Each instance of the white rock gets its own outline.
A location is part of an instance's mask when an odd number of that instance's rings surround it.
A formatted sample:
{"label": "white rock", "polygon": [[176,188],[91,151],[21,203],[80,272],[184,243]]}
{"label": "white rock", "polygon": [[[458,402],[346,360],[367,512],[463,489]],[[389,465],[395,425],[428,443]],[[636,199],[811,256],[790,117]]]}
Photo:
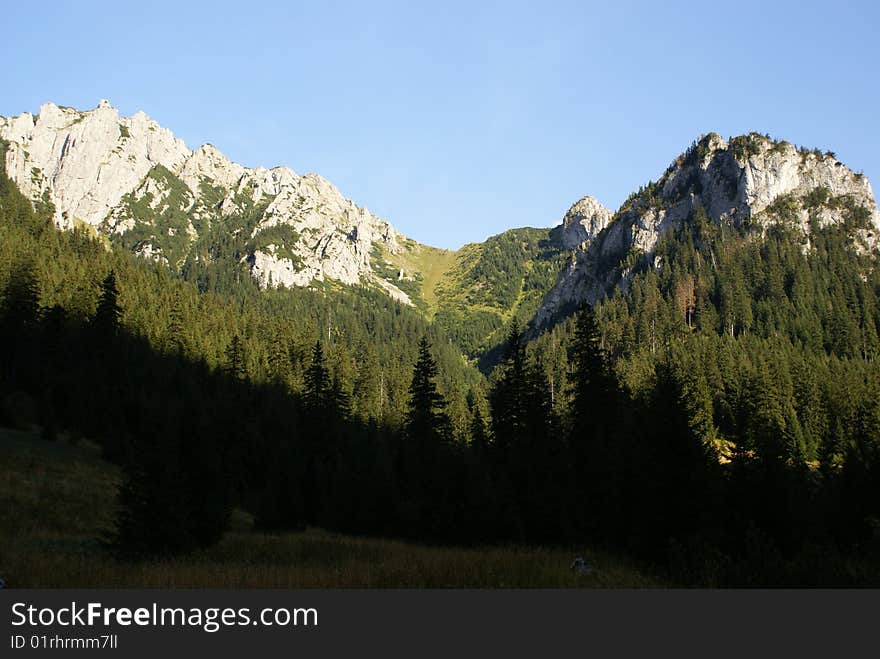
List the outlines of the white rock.
{"label": "white rock", "polygon": [[[871,186],[866,177],[857,175],[830,155],[802,153],[786,142],[775,143],[759,135],[751,135],[749,152],[738,155],[725,140],[714,134],[702,139],[699,148],[679,158],[658,181],[653,201],[644,195],[632,206],[622,207],[611,220],[603,221],[601,213],[595,226],[607,226],[604,232],[592,236],[578,227],[584,225],[581,216],[589,216],[592,206],[586,205],[583,213],[578,210],[579,201],[567,215],[562,228],[565,245],[573,245],[584,235],[591,237],[577,246],[570,266],[561,273],[554,288],[545,296],[534,320],[537,326],[543,325],[564,310],[578,306],[584,302],[594,303],[617,287],[628,286],[628,270],[609,269],[600,264],[621,263],[628,255],[652,258],[657,242],[664,233],[681,226],[692,214],[697,205],[702,205],[711,221],[751,227],[760,233],[775,220],[771,206],[787,194],[799,199],[818,188],[826,188],[833,197],[848,195],[869,211],[872,228],[861,232],[856,248],[862,250],[880,249],[880,216]],[[812,212],[821,225],[843,222],[844,213],[841,209],[823,208]],[[809,241],[810,212],[801,207],[795,219]]]}
{"label": "white rock", "polygon": [[82,112],[48,103],[41,107],[39,115],[35,118],[26,113],[12,119],[2,130],[2,137],[11,143],[6,160],[7,171],[25,195],[37,199],[47,190],[49,198],[56,206],[56,223],[62,227],[71,227],[77,220],[97,227],[123,196],[137,186],[155,164],[160,163],[172,170],[177,169],[189,153],[184,144],[142,114],[123,119],[105,100],[92,112]]}
{"label": "white rock", "polygon": [[[336,187],[315,173],[302,176],[285,167],[249,169],[232,162],[209,143],[193,151],[141,112],[125,119],[104,99],[92,111],[80,111],[46,103],[35,118],[27,112],[12,118],[0,118],[0,137],[10,142],[5,165],[10,177],[35,201],[45,193],[56,208],[55,224],[67,229],[82,221],[108,233],[124,234],[146,218],[132,218],[123,199],[129,193],[137,201],[149,196],[151,208],[160,214],[168,210],[170,189],[148,173],[159,164],[181,180],[186,189],[181,209],[191,217],[187,232],[191,240],[198,239],[192,220],[210,221],[219,216],[233,217],[263,210],[250,237],[256,240],[261,232],[280,225],[288,227],[296,240],[255,250],[246,258],[260,286],[305,286],[316,280],[331,279],[347,284],[376,284],[394,298],[411,304],[407,294],[374,274],[372,260],[375,252],[399,253],[401,238],[391,225],[342,196]],[[151,244],[138,244],[137,254],[161,261],[161,249]],[[286,249],[294,258],[280,256]]]}
{"label": "white rock", "polygon": [[591,196],[586,196],[573,204],[564,217],[562,223],[562,242],[565,249],[572,250],[584,247],[586,243],[595,239],[611,220],[613,213]]}

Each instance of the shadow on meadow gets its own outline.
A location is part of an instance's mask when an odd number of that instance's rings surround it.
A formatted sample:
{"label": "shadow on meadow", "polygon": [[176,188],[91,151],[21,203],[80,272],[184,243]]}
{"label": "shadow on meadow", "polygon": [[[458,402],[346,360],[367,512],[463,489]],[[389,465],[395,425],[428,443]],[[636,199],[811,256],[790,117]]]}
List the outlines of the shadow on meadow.
{"label": "shadow on meadow", "polygon": [[575,550],[510,547],[462,548],[419,545],[400,541],[351,536],[310,529],[300,533],[262,533],[253,531],[251,516],[236,510],[228,531],[216,546],[173,560],[117,561],[101,543],[113,530],[115,492],[119,485],[118,469],[101,458],[98,447],[84,439],[71,446],[65,437],[50,443],[34,432],[4,429],[0,431],[0,535],[6,539],[0,549],[0,575],[13,587],[286,588],[565,587],[655,587],[663,584],[638,566],[604,553],[579,550],[598,568],[594,574],[577,578],[569,568]]}

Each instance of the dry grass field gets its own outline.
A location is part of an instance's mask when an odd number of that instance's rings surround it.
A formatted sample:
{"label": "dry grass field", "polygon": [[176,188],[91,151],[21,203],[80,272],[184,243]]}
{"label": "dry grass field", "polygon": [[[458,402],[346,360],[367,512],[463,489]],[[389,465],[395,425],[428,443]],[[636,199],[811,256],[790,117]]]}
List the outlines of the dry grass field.
{"label": "dry grass field", "polygon": [[[0,433],[0,576],[13,588],[109,587],[164,588],[477,588],[655,587],[663,585],[642,569],[619,558],[582,548],[550,549],[519,547],[456,548],[427,546],[393,540],[355,537],[311,529],[301,533],[267,534],[253,532],[247,515],[236,512],[228,532],[219,545],[187,557],[131,564],[114,560],[101,543],[112,531],[117,474],[113,467],[101,459],[95,446],[84,440],[72,447],[63,440],[48,442],[35,433],[2,429]],[[594,575],[575,577],[569,568],[575,552],[583,555],[597,567]]]}

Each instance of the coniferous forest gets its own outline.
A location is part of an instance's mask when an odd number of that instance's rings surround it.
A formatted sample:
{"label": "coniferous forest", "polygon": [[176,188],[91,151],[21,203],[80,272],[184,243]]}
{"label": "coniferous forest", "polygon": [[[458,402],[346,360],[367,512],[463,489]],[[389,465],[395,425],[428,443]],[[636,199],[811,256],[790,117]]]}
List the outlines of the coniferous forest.
{"label": "coniferous forest", "polygon": [[[29,202],[0,171],[0,427],[38,427],[43,440],[90,438],[122,473],[115,529],[103,546],[122,562],[181,555],[219,542],[234,510],[248,511],[260,531],[293,533],[307,527],[446,545],[599,546],[634,557],[682,585],[878,585],[880,558],[880,271],[851,246],[850,232],[866,220],[855,207],[847,224],[813,227],[810,251],[781,224],[756,241],[743,230],[718,227],[699,212],[656,247],[665,268],[635,264],[630,285],[543,330],[511,323],[491,359],[466,358],[441,325],[373,290],[336,286],[260,291],[238,258],[216,259],[179,272],[139,259],[83,229],[61,231],[52,226],[50,208]],[[234,250],[219,233],[213,251]]]}

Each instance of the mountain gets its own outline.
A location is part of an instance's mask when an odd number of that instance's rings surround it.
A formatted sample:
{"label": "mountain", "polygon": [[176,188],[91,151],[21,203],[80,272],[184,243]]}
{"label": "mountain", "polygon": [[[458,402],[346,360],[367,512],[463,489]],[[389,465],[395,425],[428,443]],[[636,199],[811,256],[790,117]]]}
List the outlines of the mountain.
{"label": "mountain", "polygon": [[859,252],[875,252],[880,246],[880,215],[868,178],[845,167],[832,153],[797,148],[789,143],[753,133],[726,141],[716,134],[706,135],[672,163],[658,180],[636,191],[609,220],[602,214],[589,226],[600,231],[580,232],[573,259],[541,304],[534,319],[537,326],[545,325],[585,302],[594,303],[619,288],[625,289],[636,266],[664,267],[654,252],[661,238],[693,221],[699,211],[713,224],[758,237],[765,235],[770,227],[781,224],[797,230],[805,251],[810,249],[810,237],[815,228],[841,224],[852,228],[852,241]]}
{"label": "mountain", "polygon": [[[192,151],[141,114],[125,119],[104,103],[90,113],[51,106],[0,124],[0,426],[37,427],[47,440],[92,440],[120,468],[120,488],[108,484],[104,496],[118,505],[115,548],[135,559],[184,553],[216,543],[228,528],[232,509],[244,510],[262,531],[296,530],[306,525],[348,532],[463,544],[506,542],[576,546],[589,539],[669,568],[674,584],[876,584],[880,487],[880,283],[877,209],[869,183],[833,157],[753,134],[728,140],[706,135],[613,214],[590,196],[575,202],[557,228],[516,228],[454,252],[419,245],[344,198],[321,177],[235,166],[209,145]],[[513,331],[531,318],[532,332]]]}
{"label": "mountain", "polygon": [[211,234],[222,233],[238,242],[234,256],[248,264],[250,272],[262,287],[303,286],[326,280],[377,287],[404,303],[414,303],[405,289],[412,290],[413,273],[403,268],[427,249],[399,233],[388,223],[343,196],[330,182],[315,174],[300,175],[285,167],[251,169],[232,162],[209,143],[193,151],[142,112],[124,118],[104,99],[94,110],[86,111],[46,103],[35,116],[27,112],[13,118],[0,118],[0,137],[9,143],[5,164],[9,175],[27,197],[53,203],[57,227],[87,226],[140,255],[167,264],[178,270],[216,258]]}
{"label": "mountain", "polygon": [[232,162],[210,144],[192,150],[142,112],[124,118],[103,99],[94,110],[83,111],[47,103],[37,113],[0,119],[0,138],[8,143],[5,166],[10,177],[31,201],[52,203],[55,224],[62,228],[84,227],[125,250],[168,265],[204,290],[224,288],[246,270],[262,289],[340,284],[373,288],[417,309],[440,327],[467,357],[479,359],[501,343],[507,326],[513,319],[539,330],[562,319],[585,302],[594,303],[628,287],[634,272],[645,268],[662,269],[662,258],[654,254],[661,239],[704,216],[713,225],[760,238],[774,225],[795,226],[806,251],[815,226],[853,225],[853,244],[865,254],[880,246],[880,217],[868,179],[842,165],[833,154],[804,149],[754,133],[725,140],[716,134],[705,135],[674,161],[658,180],[639,189],[614,214],[589,195],[575,202],[555,229],[516,228],[454,251],[426,246],[399,233],[392,225],[342,195],[335,186],[317,174],[300,175],[285,167],[247,168]]}
{"label": "mountain", "polygon": [[501,341],[504,325],[516,318],[523,324],[531,319],[544,295],[551,288],[568,252],[595,237],[613,215],[590,196],[576,202],[557,229],[515,229],[454,251],[425,246],[401,234],[388,223],[346,198],[329,182],[317,174],[300,175],[285,167],[251,169],[232,162],[210,143],[193,150],[142,112],[124,118],[104,99],[93,110],[84,111],[48,103],[35,115],[24,113],[14,118],[0,118],[0,138],[8,143],[5,166],[10,177],[29,199],[54,206],[54,224],[63,229],[82,227],[135,254],[167,265],[206,288],[242,265],[262,288],[305,287],[331,282],[375,288],[401,302],[414,306],[439,324],[465,353],[475,358]]}

